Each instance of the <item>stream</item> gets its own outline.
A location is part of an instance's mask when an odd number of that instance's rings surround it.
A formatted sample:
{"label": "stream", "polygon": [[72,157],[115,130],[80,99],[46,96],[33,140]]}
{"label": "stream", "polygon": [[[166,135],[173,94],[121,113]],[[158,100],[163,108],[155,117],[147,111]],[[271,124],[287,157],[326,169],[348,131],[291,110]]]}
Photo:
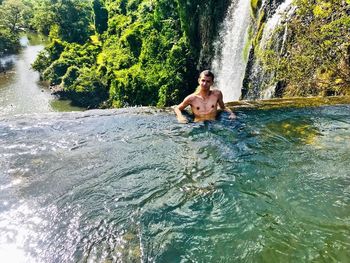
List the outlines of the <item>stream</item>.
{"label": "stream", "polygon": [[22,49],[19,54],[5,56],[0,58],[0,64],[7,70],[4,72],[0,72],[0,116],[4,116],[28,113],[28,114],[37,113],[43,113],[55,111],[80,111],[84,109],[78,107],[72,106],[70,100],[58,100],[55,96],[51,95],[51,92],[47,85],[39,80],[39,73],[31,69],[31,65],[34,61],[37,55],[44,47],[45,40],[38,34],[29,33],[22,37],[21,40]]}

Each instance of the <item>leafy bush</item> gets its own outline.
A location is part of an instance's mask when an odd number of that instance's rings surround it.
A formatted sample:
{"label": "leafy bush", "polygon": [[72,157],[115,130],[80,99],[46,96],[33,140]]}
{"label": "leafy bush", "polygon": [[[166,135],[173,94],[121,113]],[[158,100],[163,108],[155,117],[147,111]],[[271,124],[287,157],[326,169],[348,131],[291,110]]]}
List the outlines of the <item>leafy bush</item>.
{"label": "leafy bush", "polygon": [[16,34],[12,33],[8,30],[4,29],[0,29],[0,56],[6,53],[13,53],[17,52],[20,48],[19,40],[19,36]]}
{"label": "leafy bush", "polygon": [[62,79],[62,86],[64,87],[64,91],[76,104],[87,107],[93,107],[95,108],[101,106],[101,102],[108,100],[108,90],[105,82],[100,70],[94,67],[90,68],[86,67],[79,68],[75,66],[71,66],[66,72]]}

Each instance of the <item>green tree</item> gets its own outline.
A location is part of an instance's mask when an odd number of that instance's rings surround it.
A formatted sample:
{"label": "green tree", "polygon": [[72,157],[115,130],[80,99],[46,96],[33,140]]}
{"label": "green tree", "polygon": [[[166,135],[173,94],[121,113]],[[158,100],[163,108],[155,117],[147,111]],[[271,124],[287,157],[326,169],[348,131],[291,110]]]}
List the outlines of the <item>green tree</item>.
{"label": "green tree", "polygon": [[0,28],[9,30],[10,32],[14,34],[19,32],[20,28],[24,26],[24,20],[23,16],[25,12],[26,8],[26,7],[21,0],[6,0],[2,3],[0,11]]}
{"label": "green tree", "polygon": [[60,27],[58,32],[61,39],[68,42],[74,42],[82,44],[89,40],[89,38],[92,32],[92,9],[89,1],[73,0],[59,0],[52,6],[55,17],[55,23]]}
{"label": "green tree", "polygon": [[13,53],[17,52],[20,48],[19,37],[19,32],[21,28],[25,26],[25,18],[28,13],[28,8],[19,0],[6,0],[1,3],[0,14],[0,55],[7,53]]}
{"label": "green tree", "polygon": [[104,5],[104,3],[100,0],[93,0],[94,21],[95,30],[100,34],[107,30],[108,26],[108,12]]}
{"label": "green tree", "polygon": [[35,0],[33,4],[33,16],[30,22],[31,24],[37,31],[46,35],[48,35],[50,32],[51,27],[56,23],[56,16],[53,7],[52,8],[53,3],[49,0]]}
{"label": "green tree", "polygon": [[[34,69],[40,73],[42,78],[43,72],[55,61],[59,59],[62,53],[68,44],[56,39],[54,39],[44,50],[39,53],[36,59],[32,65],[33,69]],[[51,79],[47,79],[45,80],[49,80]]]}
{"label": "green tree", "polygon": [[93,12],[91,2],[87,0],[36,0],[33,4],[33,16],[31,23],[38,31],[47,34],[54,28],[57,34],[57,37],[64,41],[83,44],[89,40],[89,38],[93,31],[93,18],[92,20]]}
{"label": "green tree", "polygon": [[0,56],[7,53],[12,53],[16,52],[20,49],[19,38],[17,34],[15,34],[11,33],[8,29],[4,29],[0,28]]}
{"label": "green tree", "polygon": [[66,72],[62,79],[62,85],[64,88],[65,93],[69,94],[70,98],[77,104],[87,107],[101,107],[102,103],[108,99],[108,89],[105,82],[105,79],[101,70],[95,67],[83,67],[71,66]]}
{"label": "green tree", "polygon": [[193,78],[194,69],[191,50],[188,39],[182,30],[179,17],[177,1],[117,1],[108,5],[110,15],[107,39],[100,54],[98,62],[106,67],[111,76],[110,98],[114,106],[133,105],[153,105],[164,106],[176,103],[193,89],[193,82],[188,80],[191,73]]}

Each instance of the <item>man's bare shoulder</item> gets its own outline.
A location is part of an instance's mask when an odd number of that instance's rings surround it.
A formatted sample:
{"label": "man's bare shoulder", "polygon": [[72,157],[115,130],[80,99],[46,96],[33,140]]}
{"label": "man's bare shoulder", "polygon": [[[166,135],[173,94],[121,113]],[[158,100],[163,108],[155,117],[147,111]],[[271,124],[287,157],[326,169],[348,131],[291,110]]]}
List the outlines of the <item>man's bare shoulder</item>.
{"label": "man's bare shoulder", "polygon": [[188,105],[192,105],[196,98],[196,96],[193,92],[193,94],[191,94],[185,97],[183,101],[176,107],[181,110],[185,109]]}
{"label": "man's bare shoulder", "polygon": [[191,102],[197,99],[198,95],[195,93],[193,93],[189,95],[184,99],[184,101]]}
{"label": "man's bare shoulder", "polygon": [[211,92],[212,95],[217,96],[221,96],[222,94],[222,92],[218,89],[212,89]]}

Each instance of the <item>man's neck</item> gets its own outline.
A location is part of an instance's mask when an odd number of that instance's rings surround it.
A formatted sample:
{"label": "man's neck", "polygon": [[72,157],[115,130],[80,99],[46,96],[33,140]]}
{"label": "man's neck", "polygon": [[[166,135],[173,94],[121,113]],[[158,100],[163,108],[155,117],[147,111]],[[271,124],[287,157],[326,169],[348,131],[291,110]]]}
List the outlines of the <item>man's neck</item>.
{"label": "man's neck", "polygon": [[208,89],[200,88],[199,93],[198,93],[201,97],[205,98],[209,97],[211,92],[210,88]]}

